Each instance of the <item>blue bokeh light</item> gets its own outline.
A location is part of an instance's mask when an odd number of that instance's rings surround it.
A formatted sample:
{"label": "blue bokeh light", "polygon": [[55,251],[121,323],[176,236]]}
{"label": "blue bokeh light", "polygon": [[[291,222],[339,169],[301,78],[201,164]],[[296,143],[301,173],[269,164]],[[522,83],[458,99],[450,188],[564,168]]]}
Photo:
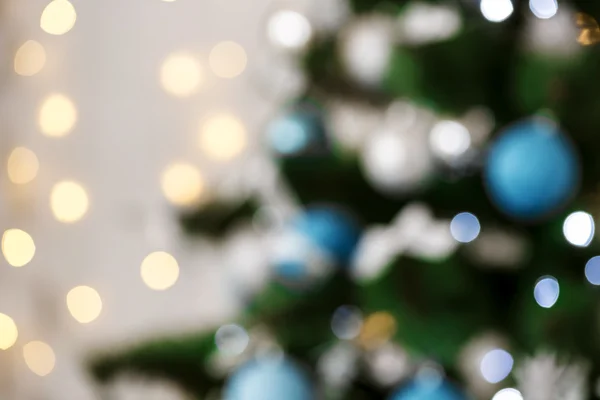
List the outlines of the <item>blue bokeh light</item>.
{"label": "blue bokeh light", "polygon": [[600,285],[600,256],[595,256],[590,259],[586,264],[585,269],[585,274],[586,278],[591,284],[596,285]]}
{"label": "blue bokeh light", "polygon": [[546,276],[539,279],[535,286],[534,291],[534,297],[536,301],[541,307],[546,308],[551,308],[555,304],[558,299],[560,290],[558,281],[554,277],[550,276]]}
{"label": "blue bokeh light", "polygon": [[476,239],[480,232],[480,225],[479,221],[476,216],[467,212],[463,212],[456,215],[452,220],[450,226],[451,233],[454,239],[462,243],[468,243]]}

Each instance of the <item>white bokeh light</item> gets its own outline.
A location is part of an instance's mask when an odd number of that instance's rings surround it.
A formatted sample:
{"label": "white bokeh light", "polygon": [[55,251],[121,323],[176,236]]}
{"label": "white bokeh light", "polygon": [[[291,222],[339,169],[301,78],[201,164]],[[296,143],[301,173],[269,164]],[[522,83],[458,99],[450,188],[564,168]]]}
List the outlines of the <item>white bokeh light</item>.
{"label": "white bokeh light", "polygon": [[585,274],[586,278],[591,284],[596,285],[600,285],[600,256],[595,256],[590,259],[586,264],[585,269]]}
{"label": "white bokeh light", "polygon": [[589,245],[594,235],[595,227],[594,221],[591,215],[583,211],[579,211],[570,214],[565,220],[563,226],[563,233],[568,242],[575,246],[581,247],[585,247]]}
{"label": "white bokeh light", "polygon": [[560,289],[558,281],[554,277],[550,276],[546,276],[539,279],[534,288],[534,297],[536,301],[541,307],[546,308],[551,308],[555,304],[559,297]]}
{"label": "white bokeh light", "polygon": [[331,324],[331,328],[336,337],[343,340],[350,340],[356,338],[360,333],[363,323],[362,314],[358,308],[351,306],[342,306],[337,308],[332,317]]}
{"label": "white bokeh light", "polygon": [[518,390],[511,388],[504,388],[506,389],[502,389],[496,393],[492,399],[493,400],[523,400],[523,396],[522,395]]}
{"label": "white bokeh light", "polygon": [[481,0],[480,4],[480,8],[481,12],[486,19],[491,22],[501,22],[505,20],[511,16],[514,10],[514,7],[511,0]]}
{"label": "white bokeh light", "polygon": [[530,9],[535,16],[541,19],[548,19],[553,17],[558,11],[558,4],[556,0],[530,0],[529,5]]}
{"label": "white bokeh light", "polygon": [[453,161],[465,153],[471,145],[471,137],[467,128],[463,125],[455,121],[445,120],[437,123],[433,128],[430,134],[430,144],[433,152],[440,158],[446,161]]}
{"label": "white bokeh light", "polygon": [[513,357],[506,351],[501,349],[495,349],[486,353],[480,364],[480,371],[485,380],[490,383],[498,383],[506,378],[512,370],[514,363]]}
{"label": "white bokeh light", "polygon": [[219,350],[227,355],[234,356],[241,354],[248,346],[250,339],[248,334],[244,328],[238,325],[232,324],[220,326],[215,335],[215,343]]}
{"label": "white bokeh light", "polygon": [[456,215],[452,220],[450,226],[450,230],[453,238],[459,242],[464,243],[468,243],[476,239],[480,232],[480,225],[479,221],[476,216],[472,214],[467,212],[463,212]]}
{"label": "white bokeh light", "polygon": [[285,48],[295,50],[301,49],[308,43],[312,36],[312,29],[310,24],[305,16],[295,11],[289,10],[280,10],[271,16],[267,24],[267,33],[268,37],[273,44]]}

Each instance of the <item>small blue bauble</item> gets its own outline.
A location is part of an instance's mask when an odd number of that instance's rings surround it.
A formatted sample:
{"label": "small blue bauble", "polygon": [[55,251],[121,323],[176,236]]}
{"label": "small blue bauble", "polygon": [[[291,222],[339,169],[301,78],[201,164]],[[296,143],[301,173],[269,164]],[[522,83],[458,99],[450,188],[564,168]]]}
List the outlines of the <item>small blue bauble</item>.
{"label": "small blue bauble", "polygon": [[487,161],[485,179],[489,195],[497,207],[508,215],[523,219],[536,219],[556,209],[566,202],[575,192],[578,185],[580,172],[577,153],[567,138],[549,121],[538,119],[529,119],[509,127],[492,145]]}
{"label": "small blue bauble", "polygon": [[421,378],[413,380],[407,384],[402,386],[393,393],[389,400],[466,400],[468,399],[459,389],[449,382],[437,379]]}
{"label": "small blue bauble", "polygon": [[224,400],[314,400],[314,395],[312,385],[305,373],[289,360],[274,360],[252,361],[238,369],[229,379],[225,387]]}
{"label": "small blue bauble", "polygon": [[275,274],[286,282],[301,286],[311,282],[316,278],[327,275],[334,269],[348,264],[356,248],[360,235],[360,230],[355,221],[343,212],[333,207],[321,207],[317,208],[311,208],[298,215],[279,237],[280,241],[276,247]]}
{"label": "small blue bauble", "polygon": [[326,138],[323,119],[319,110],[314,106],[310,104],[303,104],[295,107],[271,121],[267,127],[267,140],[270,147],[278,154],[284,156],[291,156],[309,153],[314,153],[323,150],[326,146]]}

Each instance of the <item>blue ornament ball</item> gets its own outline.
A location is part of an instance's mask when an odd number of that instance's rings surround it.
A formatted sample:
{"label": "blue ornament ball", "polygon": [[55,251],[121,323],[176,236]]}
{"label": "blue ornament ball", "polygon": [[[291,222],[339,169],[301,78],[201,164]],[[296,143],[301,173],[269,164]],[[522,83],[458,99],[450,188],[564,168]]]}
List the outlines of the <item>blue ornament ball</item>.
{"label": "blue ornament ball", "polygon": [[389,400],[468,400],[468,397],[459,389],[451,383],[440,378],[417,378],[404,385],[399,388],[390,396]]}
{"label": "blue ornament ball", "polygon": [[276,259],[274,260],[276,275],[286,281],[300,284],[312,281],[316,277],[323,276],[334,269],[348,264],[357,246],[361,231],[357,223],[346,213],[334,207],[314,207],[306,210],[297,216],[279,237],[279,242],[276,248]]}
{"label": "blue ornament ball", "polygon": [[529,119],[508,127],[492,145],[487,161],[485,173],[485,180],[489,197],[499,209],[510,216],[522,219],[536,219],[542,217],[563,205],[577,191],[580,175],[580,167],[577,153],[567,137],[552,122],[541,119]]}
{"label": "blue ornament ball", "polygon": [[313,386],[306,374],[292,362],[284,358],[280,360],[257,360],[249,362],[236,371],[229,379],[226,384],[224,394],[224,400],[311,400],[315,398]]}
{"label": "blue ornament ball", "polygon": [[271,121],[268,125],[266,131],[268,144],[275,153],[282,156],[295,156],[305,154],[312,154],[319,153],[327,148],[327,143],[326,136],[322,114],[318,107],[310,103],[303,103],[295,106],[288,110]]}

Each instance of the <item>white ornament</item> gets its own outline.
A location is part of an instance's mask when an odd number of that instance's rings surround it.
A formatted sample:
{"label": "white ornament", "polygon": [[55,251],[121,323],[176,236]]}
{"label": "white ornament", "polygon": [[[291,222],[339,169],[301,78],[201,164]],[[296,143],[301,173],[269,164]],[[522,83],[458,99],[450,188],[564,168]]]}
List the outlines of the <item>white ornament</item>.
{"label": "white ornament", "polygon": [[155,378],[151,379],[146,379],[131,375],[122,375],[115,382],[111,384],[110,391],[110,398],[116,400],[190,400],[193,398],[184,392],[172,382]]}
{"label": "white ornament", "polygon": [[343,30],[340,36],[340,54],[345,70],[350,77],[360,84],[371,87],[377,86],[381,82],[390,62],[394,43],[393,20],[387,16],[377,15],[372,15],[356,20]]}
{"label": "white ornament", "polygon": [[399,18],[400,39],[403,43],[414,44],[418,45],[446,40],[451,38],[457,34],[462,27],[462,22],[460,14],[456,7],[448,5],[436,5],[417,1],[409,3]]}
{"label": "white ornament", "polygon": [[404,103],[391,104],[386,120],[381,128],[371,134],[362,151],[362,165],[364,173],[369,181],[377,190],[390,195],[400,195],[417,189],[424,184],[433,171],[433,161],[428,142],[428,135],[432,122],[432,116],[424,110],[417,109]]}
{"label": "white ornament", "polygon": [[383,111],[374,107],[365,104],[348,102],[341,100],[336,100],[327,105],[327,131],[330,132],[335,141],[344,149],[355,152],[362,148],[370,133],[374,131],[381,122],[384,116]]}
{"label": "white ornament", "polygon": [[579,33],[578,28],[575,23],[575,11],[566,3],[562,3],[559,8],[557,13],[552,18],[546,19],[541,19],[532,15],[528,16],[526,27],[523,33],[523,42],[527,50],[534,53],[552,57],[569,59],[581,53],[582,47],[576,40]]}
{"label": "white ornament", "polygon": [[583,400],[588,398],[589,394],[587,379],[589,371],[589,365],[585,362],[575,362],[568,364],[560,363],[555,354],[545,353],[541,353],[533,357],[526,359],[519,367],[516,372],[516,379],[518,383],[518,387],[522,394],[524,399],[531,400]]}

